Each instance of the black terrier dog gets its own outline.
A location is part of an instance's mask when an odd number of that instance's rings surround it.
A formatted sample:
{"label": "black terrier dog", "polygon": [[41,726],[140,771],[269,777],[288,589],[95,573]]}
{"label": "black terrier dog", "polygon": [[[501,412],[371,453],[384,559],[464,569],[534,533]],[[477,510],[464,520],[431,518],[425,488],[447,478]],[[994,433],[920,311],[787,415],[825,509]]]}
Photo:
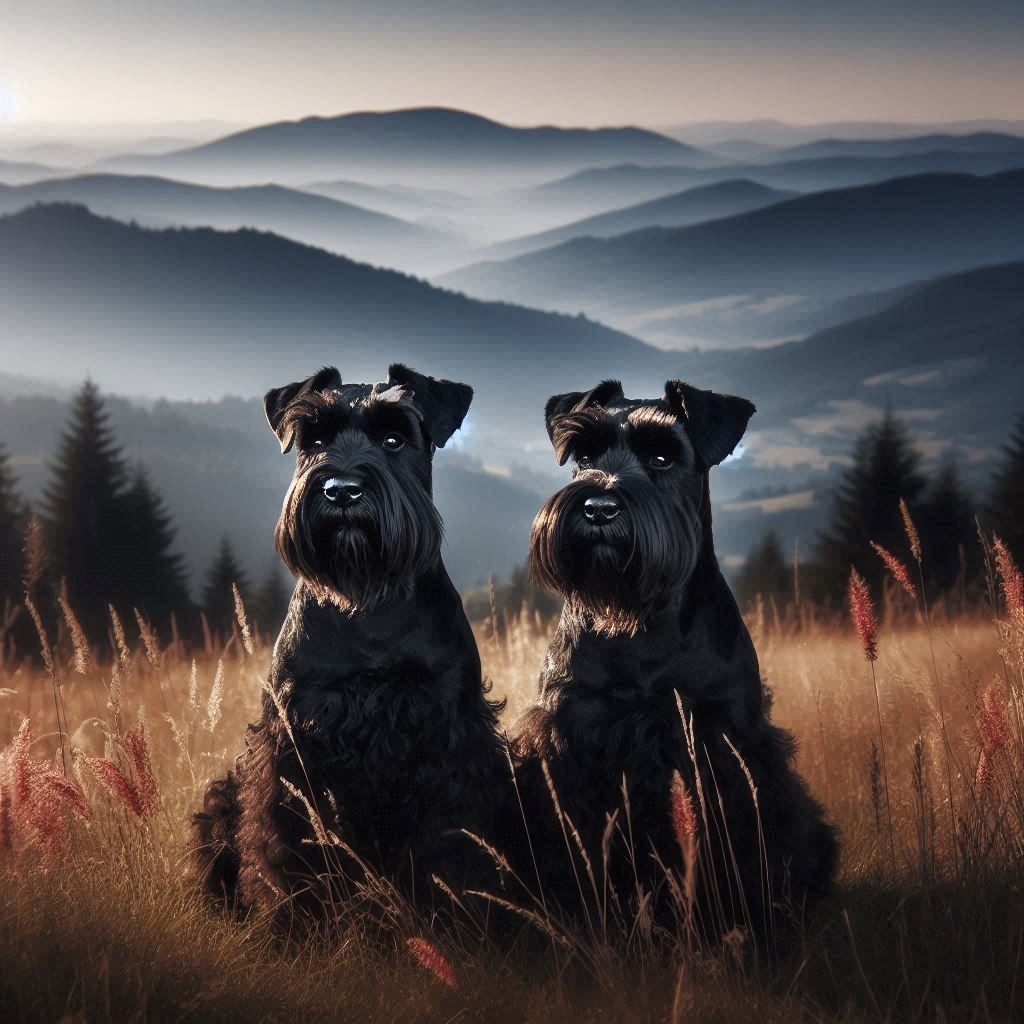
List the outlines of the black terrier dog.
{"label": "black terrier dog", "polygon": [[384,384],[344,384],[335,368],[267,393],[264,411],[285,452],[296,446],[296,467],[276,531],[277,550],[298,581],[276,646],[261,720],[248,731],[245,751],[227,778],[212,783],[194,820],[198,864],[206,889],[235,908],[274,911],[284,924],[302,910],[304,919],[330,919],[340,906],[385,877],[405,896],[428,907],[436,893],[433,876],[458,893],[478,849],[459,830],[481,835],[490,832],[497,788],[507,788],[508,764],[497,730],[498,705],[486,698],[475,639],[441,559],[442,524],[432,501],[432,456],[462,424],[473,394],[465,384],[429,378],[396,363]]}
{"label": "black terrier dog", "polygon": [[545,422],[560,465],[574,459],[574,480],[547,501],[534,521],[529,558],[534,581],[564,597],[564,609],[541,676],[541,703],[523,716],[512,742],[531,844],[518,837],[518,875],[538,879],[547,904],[590,920],[614,907],[630,922],[641,912],[668,928],[684,919],[710,940],[739,928],[757,937],[773,933],[779,907],[797,908],[829,887],[838,851],[834,833],[792,766],[793,740],[767,718],[771,702],[763,689],[755,650],[714,554],[708,472],[735,450],[755,409],[751,402],[668,381],[663,399],[626,400],[617,381],[606,381],[588,392],[554,396],[547,404]]}

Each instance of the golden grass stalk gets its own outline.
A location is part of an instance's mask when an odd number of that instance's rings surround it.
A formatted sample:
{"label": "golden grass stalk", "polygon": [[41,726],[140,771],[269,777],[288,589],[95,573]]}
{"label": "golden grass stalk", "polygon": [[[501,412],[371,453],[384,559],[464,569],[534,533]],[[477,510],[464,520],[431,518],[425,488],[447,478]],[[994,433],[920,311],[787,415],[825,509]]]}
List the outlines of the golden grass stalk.
{"label": "golden grass stalk", "polygon": [[147,658],[154,669],[159,671],[161,663],[161,654],[159,641],[154,631],[148,622],[138,609],[134,609],[134,613],[145,648]]}
{"label": "golden grass stalk", "polygon": [[122,675],[120,663],[115,661],[111,667],[111,676],[110,683],[107,688],[108,698],[108,705],[114,716],[116,725],[119,721],[122,711],[123,694],[122,689]]}
{"label": "golden grass stalk", "polygon": [[247,654],[251,656],[254,652],[254,642],[243,600],[237,585],[233,581],[232,588],[235,614],[241,633],[243,646]]}
{"label": "golden grass stalk", "polygon": [[56,723],[60,741],[60,749],[62,765],[67,775],[67,767],[65,749],[65,730],[61,712],[61,700],[55,663],[44,625],[38,610],[30,594],[25,593],[25,605],[35,626],[40,643],[40,649],[44,664],[51,681],[54,703]]}
{"label": "golden grass stalk", "polygon": [[910,514],[906,501],[900,497],[899,507],[905,531],[912,555],[915,560],[919,562],[922,560],[922,549],[919,534]]}
{"label": "golden grass stalk", "polygon": [[198,712],[201,706],[199,700],[198,677],[198,670],[196,660],[193,658],[191,662],[191,667],[189,680],[188,703],[190,709],[194,712]]}
{"label": "golden grass stalk", "polygon": [[868,586],[855,568],[851,568],[848,594],[851,619],[870,667],[875,701],[884,790],[885,790],[890,849],[894,870],[896,862],[894,830],[884,737],[877,680],[874,664],[877,659],[877,623]]}
{"label": "golden grass stalk", "polygon": [[[932,625],[923,570],[922,550],[918,533],[911,517],[905,501],[900,498],[900,510],[911,551],[918,568],[918,576],[920,584],[921,604],[931,660],[935,692],[944,752],[950,825],[950,839],[955,858],[957,855],[957,822],[951,762],[956,762],[948,736],[941,682],[932,637]],[[903,577],[909,581],[904,569]],[[876,547],[880,554],[883,550]]]}
{"label": "golden grass stalk", "polygon": [[42,522],[37,514],[31,514],[26,528],[24,541],[23,582],[23,588],[25,592],[31,594],[41,579],[45,570],[46,562],[46,554]]}
{"label": "golden grass stalk", "polygon": [[213,683],[207,704],[207,728],[212,734],[220,720],[222,711],[223,693],[225,670],[223,659],[219,659]]}
{"label": "golden grass stalk", "polygon": [[130,655],[130,651],[128,646],[124,629],[121,619],[113,605],[108,605],[109,614],[111,619],[113,633],[119,659],[122,666],[127,666]]}
{"label": "golden grass stalk", "polygon": [[58,603],[63,615],[67,628],[72,640],[74,652],[74,669],[76,673],[85,675],[93,668],[92,659],[88,641],[68,599],[66,587],[62,586],[58,599]]}

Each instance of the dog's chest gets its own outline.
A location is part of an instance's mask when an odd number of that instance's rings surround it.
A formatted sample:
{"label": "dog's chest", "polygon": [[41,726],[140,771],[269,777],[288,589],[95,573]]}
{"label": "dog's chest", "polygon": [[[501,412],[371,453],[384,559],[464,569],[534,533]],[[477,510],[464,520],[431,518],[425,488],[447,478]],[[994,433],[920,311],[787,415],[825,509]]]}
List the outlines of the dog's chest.
{"label": "dog's chest", "polygon": [[382,669],[343,678],[305,690],[297,685],[289,708],[302,742],[336,781],[367,788],[376,788],[379,780],[414,775],[417,763],[441,756],[449,745],[457,701],[441,682],[414,666],[406,665],[392,670]]}
{"label": "dog's chest", "polygon": [[452,814],[458,788],[458,773],[465,761],[458,752],[464,731],[460,726],[455,695],[445,690],[436,679],[428,682],[407,673],[374,675],[351,679],[293,701],[291,708],[298,742],[316,790],[337,811],[339,827],[350,839],[401,844],[404,836],[416,836],[425,823],[442,821]]}
{"label": "dog's chest", "polygon": [[683,742],[682,726],[673,696],[642,693],[631,687],[604,689],[574,686],[555,702],[550,721],[561,746],[574,758],[583,757],[618,777],[627,769],[638,767],[644,769],[674,764]]}

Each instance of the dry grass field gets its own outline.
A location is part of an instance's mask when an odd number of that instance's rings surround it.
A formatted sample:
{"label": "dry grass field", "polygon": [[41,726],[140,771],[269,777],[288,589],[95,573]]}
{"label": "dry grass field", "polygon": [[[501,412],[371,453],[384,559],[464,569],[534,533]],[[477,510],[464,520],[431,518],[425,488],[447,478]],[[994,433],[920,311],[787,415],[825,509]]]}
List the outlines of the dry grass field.
{"label": "dry grass field", "polygon": [[[239,629],[227,644],[191,654],[154,645],[74,644],[73,628],[62,626],[50,665],[7,664],[0,677],[0,1015],[6,1021],[692,1021],[1007,1021],[1024,1019],[1024,731],[1024,615],[1020,580],[1005,561],[997,612],[949,621],[939,611],[926,620],[898,590],[888,596],[877,639],[877,661],[869,662],[852,625],[758,607],[747,617],[775,703],[774,716],[799,737],[799,767],[843,834],[839,890],[783,954],[754,957],[740,934],[715,952],[685,951],[671,943],[634,937],[627,951],[584,934],[501,949],[470,936],[432,933],[429,924],[404,917],[389,949],[364,941],[358,929],[332,944],[283,944],[258,920],[235,923],[211,915],[190,884],[185,853],[188,821],[208,780],[228,765],[260,700],[270,644]],[[532,698],[551,623],[523,616],[477,628],[485,670],[507,705],[509,724]]]}

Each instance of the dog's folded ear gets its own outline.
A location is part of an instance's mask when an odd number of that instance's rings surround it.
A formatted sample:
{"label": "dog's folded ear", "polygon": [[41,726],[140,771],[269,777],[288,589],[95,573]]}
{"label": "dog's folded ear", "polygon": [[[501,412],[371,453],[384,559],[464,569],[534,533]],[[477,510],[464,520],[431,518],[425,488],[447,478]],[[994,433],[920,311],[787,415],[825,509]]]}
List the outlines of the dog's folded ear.
{"label": "dog's folded ear", "polygon": [[698,455],[708,468],[717,465],[733,452],[743,435],[750,419],[756,410],[754,404],[743,398],[700,389],[678,380],[668,380],[665,386],[665,401],[676,414],[685,420],[688,435]]}
{"label": "dog's folded ear", "polygon": [[337,369],[333,367],[324,367],[315,374],[305,380],[291,383],[279,388],[270,389],[264,396],[264,411],[269,424],[280,441],[282,454],[288,452],[294,442],[295,424],[284,415],[289,405],[300,395],[342,387],[342,379]]}
{"label": "dog's folded ear", "polygon": [[621,383],[616,380],[606,380],[586,392],[573,392],[552,396],[547,402],[545,408],[545,423],[549,439],[554,440],[554,425],[559,418],[572,412],[578,412],[590,406],[596,405],[605,406],[612,402],[625,400]]}
{"label": "dog's folded ear", "polygon": [[431,442],[441,449],[461,425],[469,409],[473,396],[473,389],[466,384],[426,376],[400,363],[389,366],[388,385],[397,385],[410,392],[414,403],[422,413],[424,426]]}

